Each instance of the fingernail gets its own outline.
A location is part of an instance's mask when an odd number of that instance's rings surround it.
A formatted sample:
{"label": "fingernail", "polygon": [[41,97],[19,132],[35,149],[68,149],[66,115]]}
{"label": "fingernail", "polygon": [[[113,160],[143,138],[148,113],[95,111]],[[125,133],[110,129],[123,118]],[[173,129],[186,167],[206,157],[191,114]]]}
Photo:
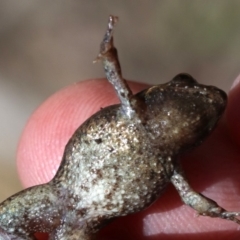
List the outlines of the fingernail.
{"label": "fingernail", "polygon": [[237,86],[239,84],[240,80],[240,75],[238,75],[238,76],[233,83],[230,89],[231,90]]}

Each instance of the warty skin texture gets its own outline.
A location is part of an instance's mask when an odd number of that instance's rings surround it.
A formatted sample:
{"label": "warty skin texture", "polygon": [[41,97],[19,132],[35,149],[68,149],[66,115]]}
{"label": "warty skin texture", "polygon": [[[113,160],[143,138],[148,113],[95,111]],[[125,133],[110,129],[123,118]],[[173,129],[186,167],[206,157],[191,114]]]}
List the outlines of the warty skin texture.
{"label": "warty skin texture", "polygon": [[35,239],[34,232],[47,232],[51,240],[67,239],[71,240],[78,239],[86,240],[94,238],[95,233],[111,219],[140,211],[146,208],[159,197],[170,181],[179,193],[184,203],[196,210],[201,215],[223,218],[239,223],[237,212],[227,212],[213,201],[195,192],[191,188],[184,176],[178,161],[179,154],[201,143],[211,132],[225,109],[227,98],[224,92],[215,87],[198,84],[192,77],[186,74],[179,74],[171,82],[151,87],[137,94],[133,95],[122,76],[116,50],[113,45],[112,32],[117,17],[110,16],[108,28],[103,40],[98,58],[103,61],[107,78],[114,87],[119,97],[121,104],[107,107],[96,113],[78,128],[66,146],[62,162],[58,171],[53,180],[46,184],[30,188],[20,192],[1,203],[0,208],[0,240],[13,239]]}

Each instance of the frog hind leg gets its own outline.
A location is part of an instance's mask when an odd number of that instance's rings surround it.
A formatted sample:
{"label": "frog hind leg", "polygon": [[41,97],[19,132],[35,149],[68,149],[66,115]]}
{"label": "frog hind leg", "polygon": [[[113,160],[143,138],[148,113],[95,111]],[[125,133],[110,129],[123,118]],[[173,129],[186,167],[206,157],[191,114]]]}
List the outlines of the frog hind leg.
{"label": "frog hind leg", "polygon": [[62,213],[63,211],[62,201],[60,197],[58,192],[49,184],[43,184],[26,189],[10,197],[0,204],[0,240],[15,239],[21,239],[30,240],[35,239],[34,234],[37,232],[46,232],[50,233],[61,224]]}
{"label": "frog hind leg", "polygon": [[36,240],[35,236],[27,236],[21,237],[23,236],[17,236],[14,234],[8,233],[1,228],[0,229],[0,240]]}

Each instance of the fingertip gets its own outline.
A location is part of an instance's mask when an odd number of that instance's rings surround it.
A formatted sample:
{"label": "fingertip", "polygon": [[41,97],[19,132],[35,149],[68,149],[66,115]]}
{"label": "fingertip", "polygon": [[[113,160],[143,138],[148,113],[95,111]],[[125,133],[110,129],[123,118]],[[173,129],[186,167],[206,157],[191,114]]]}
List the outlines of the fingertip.
{"label": "fingertip", "polygon": [[[47,99],[31,116],[22,134],[19,144],[17,154],[17,163],[19,175],[22,182],[25,187],[28,187],[50,181],[55,174],[59,166],[63,153],[66,144],[76,129],[88,118],[94,113],[102,108],[119,102],[111,85],[104,79],[95,79],[76,83],[59,91]],[[130,83],[130,87],[136,91],[139,91],[147,86],[146,85],[134,83]]]}

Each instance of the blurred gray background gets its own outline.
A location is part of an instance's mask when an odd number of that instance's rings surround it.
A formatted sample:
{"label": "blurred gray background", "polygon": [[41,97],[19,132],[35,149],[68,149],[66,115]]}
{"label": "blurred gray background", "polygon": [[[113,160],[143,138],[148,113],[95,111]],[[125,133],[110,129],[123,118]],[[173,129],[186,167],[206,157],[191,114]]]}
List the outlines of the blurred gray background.
{"label": "blurred gray background", "polygon": [[98,53],[99,45],[106,27],[108,15],[113,14],[120,17],[120,21],[115,32],[115,42],[119,51],[124,77],[128,79],[137,80],[151,84],[166,82],[179,72],[188,72],[201,82],[219,87],[228,90],[234,79],[240,71],[240,1],[216,0],[201,0],[147,1],[141,0],[135,1],[127,0],[117,1],[107,0],[89,1],[77,0],[73,1],[53,0],[0,0],[0,201],[21,188],[15,166],[15,156],[18,140],[29,116],[48,96],[63,87],[74,82],[85,79],[104,76],[101,64],[92,65],[92,61]]}

